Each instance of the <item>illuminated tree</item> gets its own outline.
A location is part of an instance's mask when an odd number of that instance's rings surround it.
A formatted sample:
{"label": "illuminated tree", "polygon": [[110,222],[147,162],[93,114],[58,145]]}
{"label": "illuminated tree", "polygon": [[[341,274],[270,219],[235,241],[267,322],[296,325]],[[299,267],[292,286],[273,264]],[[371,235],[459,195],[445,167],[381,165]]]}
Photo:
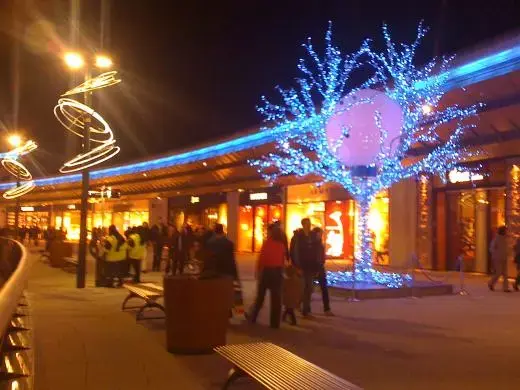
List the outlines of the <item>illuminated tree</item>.
{"label": "illuminated tree", "polygon": [[[471,155],[460,143],[464,130],[475,125],[466,119],[476,116],[478,105],[460,107],[456,105],[445,105],[440,101],[446,92],[446,83],[453,57],[435,58],[423,65],[416,65],[414,61],[417,49],[427,30],[420,23],[415,40],[409,44],[398,44],[392,41],[387,27],[383,25],[384,51],[374,50],[370,41],[364,41],[358,51],[344,55],[332,42],[332,33],[330,25],[325,37],[325,50],[323,56],[318,55],[310,39],[303,46],[309,56],[298,63],[300,75],[296,80],[296,88],[284,89],[277,87],[282,103],[276,105],[263,96],[258,110],[265,118],[264,130],[272,133],[276,141],[276,151],[261,159],[250,161],[266,179],[272,182],[284,175],[318,175],[324,182],[335,182],[344,187],[358,203],[360,242],[356,255],[355,281],[373,281],[391,286],[400,285],[403,278],[396,274],[383,273],[373,269],[371,238],[368,226],[369,207],[376,194],[402,180],[422,174],[439,174],[442,178],[446,171],[453,169],[460,160]],[[333,119],[365,104],[375,105],[370,118],[361,118],[362,126],[346,126],[336,140],[326,130]],[[396,138],[392,136],[384,117],[384,113],[366,91],[373,91],[398,107],[401,119]],[[352,145],[350,153],[353,162],[359,150],[355,144],[348,144],[350,136],[358,136],[366,146],[373,149],[375,141],[377,151],[368,163],[351,165],[340,153],[342,147]],[[378,130],[376,141],[359,133],[367,122]],[[361,85],[352,87],[353,77],[360,69],[369,75]],[[412,151],[419,144],[427,153],[417,157]],[[351,279],[352,273],[344,273],[336,277]]]}

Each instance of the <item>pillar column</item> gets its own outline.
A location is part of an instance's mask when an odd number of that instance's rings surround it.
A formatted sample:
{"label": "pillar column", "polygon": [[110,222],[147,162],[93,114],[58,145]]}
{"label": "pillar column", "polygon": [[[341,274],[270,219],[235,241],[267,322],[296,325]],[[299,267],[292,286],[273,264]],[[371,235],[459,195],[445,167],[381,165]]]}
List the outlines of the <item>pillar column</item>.
{"label": "pillar column", "polygon": [[227,237],[234,243],[236,248],[238,241],[239,217],[239,207],[240,193],[235,191],[236,192],[229,192],[226,194],[227,202]]}
{"label": "pillar column", "polygon": [[488,207],[489,203],[486,191],[484,190],[476,190],[475,198],[476,200],[475,205],[476,209],[475,212],[475,235],[476,233],[475,242],[475,267],[474,272],[487,273],[489,244],[488,233]]}
{"label": "pillar column", "polygon": [[505,219],[507,228],[508,246],[509,250],[507,263],[509,276],[516,276],[516,268],[513,262],[514,253],[513,252],[513,248],[517,239],[520,238],[520,160],[512,160],[508,162],[507,171],[506,204],[506,208]]}
{"label": "pillar column", "polygon": [[389,191],[389,257],[391,266],[406,268],[410,265],[411,254],[416,252],[417,213],[417,187],[414,179],[408,179],[400,182],[391,187]]}
{"label": "pillar column", "polygon": [[416,188],[417,198],[416,203],[417,207],[416,234],[416,253],[421,263],[425,268],[432,269],[433,265],[432,251],[433,251],[432,243],[433,239],[432,222],[433,211],[432,177],[425,175],[421,175],[416,184]]}
{"label": "pillar column", "polygon": [[164,224],[169,223],[168,218],[168,199],[164,199],[153,199],[149,200],[149,222],[150,226],[157,224],[161,219]]}

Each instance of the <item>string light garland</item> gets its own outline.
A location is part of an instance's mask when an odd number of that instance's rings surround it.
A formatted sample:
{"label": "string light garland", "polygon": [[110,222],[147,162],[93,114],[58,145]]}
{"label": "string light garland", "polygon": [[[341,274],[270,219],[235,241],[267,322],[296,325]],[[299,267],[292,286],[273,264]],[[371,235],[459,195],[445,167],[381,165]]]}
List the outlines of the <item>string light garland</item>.
{"label": "string light garland", "polygon": [[[83,130],[85,126],[89,126],[90,137],[90,141],[99,145],[85,153],[81,153],[65,163],[60,169],[60,173],[70,173],[84,170],[108,160],[120,152],[120,147],[116,146],[116,142],[113,132],[108,123],[99,113],[92,108],[71,98],[63,97],[58,100],[58,104],[54,108],[54,114],[58,121],[69,131],[79,137],[83,138]],[[118,84],[121,80],[116,77],[117,71],[110,71],[102,74],[94,78],[88,80],[74,88],[64,93],[62,96],[70,96],[75,94],[84,93]]]}
{"label": "string light garland", "polygon": [[[256,108],[266,121],[261,131],[269,132],[276,141],[275,151],[260,159],[248,161],[270,182],[275,182],[280,176],[291,175],[303,176],[318,175],[325,182],[339,183],[354,197],[359,207],[358,228],[360,239],[355,256],[355,273],[328,273],[328,280],[332,284],[353,282],[374,282],[396,288],[407,281],[407,276],[377,271],[372,266],[372,246],[368,220],[370,205],[376,194],[402,180],[424,174],[438,174],[444,179],[444,173],[454,168],[461,159],[472,156],[471,152],[461,147],[460,142],[465,130],[476,125],[467,118],[475,117],[481,105],[477,104],[465,108],[457,105],[439,106],[440,100],[444,95],[453,57],[435,58],[421,67],[414,64],[415,53],[427,31],[420,22],[414,42],[397,44],[391,38],[387,25],[382,26],[385,47],[381,52],[373,49],[370,41],[363,42],[358,50],[344,55],[332,42],[332,28],[330,23],[325,36],[325,50],[322,57],[316,52],[310,38],[303,46],[309,56],[297,62],[300,75],[296,80],[297,88],[277,88],[283,103],[273,103],[262,95],[262,105]],[[367,166],[359,167],[348,166],[341,162],[337,152],[343,144],[347,145],[349,136],[356,128],[345,128],[340,139],[332,140],[327,136],[326,128],[331,118],[354,109],[360,104],[376,104],[370,97],[356,101],[356,96],[371,88],[382,92],[401,107],[402,125],[399,138],[387,140],[388,132],[381,112],[376,110],[371,118],[379,131],[379,152]],[[370,76],[359,87],[350,88],[351,76],[358,69],[369,70]],[[430,146],[431,151],[424,156],[409,158],[415,144]]]}
{"label": "string light garland", "polygon": [[18,182],[16,186],[4,192],[2,196],[6,199],[14,199],[28,193],[34,189],[35,185],[32,175],[28,169],[19,161],[18,158],[29,153],[37,148],[37,144],[31,140],[29,140],[22,145],[6,153],[1,161],[2,165],[7,172],[17,179]]}

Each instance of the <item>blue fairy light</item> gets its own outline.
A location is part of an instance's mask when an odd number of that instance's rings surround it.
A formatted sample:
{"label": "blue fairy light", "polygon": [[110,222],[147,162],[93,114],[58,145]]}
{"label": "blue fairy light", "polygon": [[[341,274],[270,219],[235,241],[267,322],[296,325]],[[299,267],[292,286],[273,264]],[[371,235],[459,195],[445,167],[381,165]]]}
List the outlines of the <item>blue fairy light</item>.
{"label": "blue fairy light", "polygon": [[[364,41],[357,51],[344,55],[332,42],[332,29],[330,24],[325,36],[325,49],[323,55],[319,55],[315,50],[310,39],[303,45],[308,56],[299,60],[298,67],[300,74],[296,80],[296,87],[287,89],[277,87],[282,103],[274,103],[265,96],[261,97],[262,104],[256,109],[264,118],[264,125],[261,131],[272,135],[276,143],[276,151],[260,159],[248,161],[271,183],[281,176],[290,175],[304,176],[311,175],[320,176],[323,182],[338,183],[346,189],[357,202],[359,207],[358,230],[360,234],[360,242],[355,255],[355,272],[345,272],[327,273],[330,284],[344,283],[348,281],[373,282],[399,288],[409,277],[405,275],[376,271],[372,265],[372,246],[368,220],[370,205],[377,194],[402,180],[424,174],[442,175],[454,168],[464,158],[471,157],[472,153],[461,146],[461,138],[466,130],[475,126],[475,122],[466,120],[476,116],[481,105],[476,104],[465,107],[439,104],[447,89],[453,57],[434,58],[424,65],[418,66],[414,63],[414,56],[427,30],[420,22],[415,40],[410,43],[396,43],[392,40],[387,26],[383,25],[384,50],[378,51],[372,48],[370,40]],[[373,119],[380,132],[380,151],[375,160],[376,176],[359,177],[339,160],[336,152],[346,135],[352,134],[355,129],[346,129],[341,140],[331,142],[326,133],[326,125],[341,101],[341,110],[348,110],[360,103],[344,104],[343,97],[352,97],[357,91],[371,87],[381,91],[400,105],[403,116],[403,124],[396,148],[383,146],[388,135],[380,113],[376,112]],[[372,75],[358,88],[350,88],[351,74],[358,68],[369,68]],[[419,143],[430,146],[431,152],[412,161],[409,157],[413,147]],[[443,135],[438,131],[444,126]],[[446,135],[446,127],[452,130]]]}

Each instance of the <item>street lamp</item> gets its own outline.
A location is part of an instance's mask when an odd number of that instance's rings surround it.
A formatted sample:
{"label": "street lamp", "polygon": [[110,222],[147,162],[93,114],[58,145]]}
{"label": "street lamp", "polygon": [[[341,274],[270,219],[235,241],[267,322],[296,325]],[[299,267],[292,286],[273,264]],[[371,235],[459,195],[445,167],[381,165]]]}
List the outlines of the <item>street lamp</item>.
{"label": "street lamp", "polygon": [[[89,183],[89,171],[87,166],[82,172],[82,185],[80,215],[80,232],[78,254],[78,259],[76,288],[85,288],[86,272],[87,234],[88,199]],[[104,69],[111,68],[113,64],[112,60],[109,56],[100,54],[86,58],[81,52],[67,52],[64,56],[64,61],[67,67],[73,71],[83,69],[85,76],[85,84],[91,79],[91,68],[95,67],[99,69]],[[83,141],[82,154],[90,153],[90,131],[91,115],[87,114],[83,121],[83,128],[82,135]],[[91,90],[84,91],[84,104],[89,107],[91,106],[92,94]]]}
{"label": "street lamp", "polygon": [[16,134],[13,134],[8,136],[8,142],[12,147],[17,148],[22,144],[22,139],[20,135]]}
{"label": "street lamp", "polygon": [[[22,141],[23,141],[21,136],[17,134],[12,134],[8,136],[7,140],[8,142],[12,147],[16,149],[20,147],[22,145]],[[15,212],[15,219],[14,223],[15,227],[15,237],[18,238],[19,224],[20,201],[19,197],[16,197]],[[17,189],[20,185],[20,181],[19,177],[16,177],[16,187]]]}

